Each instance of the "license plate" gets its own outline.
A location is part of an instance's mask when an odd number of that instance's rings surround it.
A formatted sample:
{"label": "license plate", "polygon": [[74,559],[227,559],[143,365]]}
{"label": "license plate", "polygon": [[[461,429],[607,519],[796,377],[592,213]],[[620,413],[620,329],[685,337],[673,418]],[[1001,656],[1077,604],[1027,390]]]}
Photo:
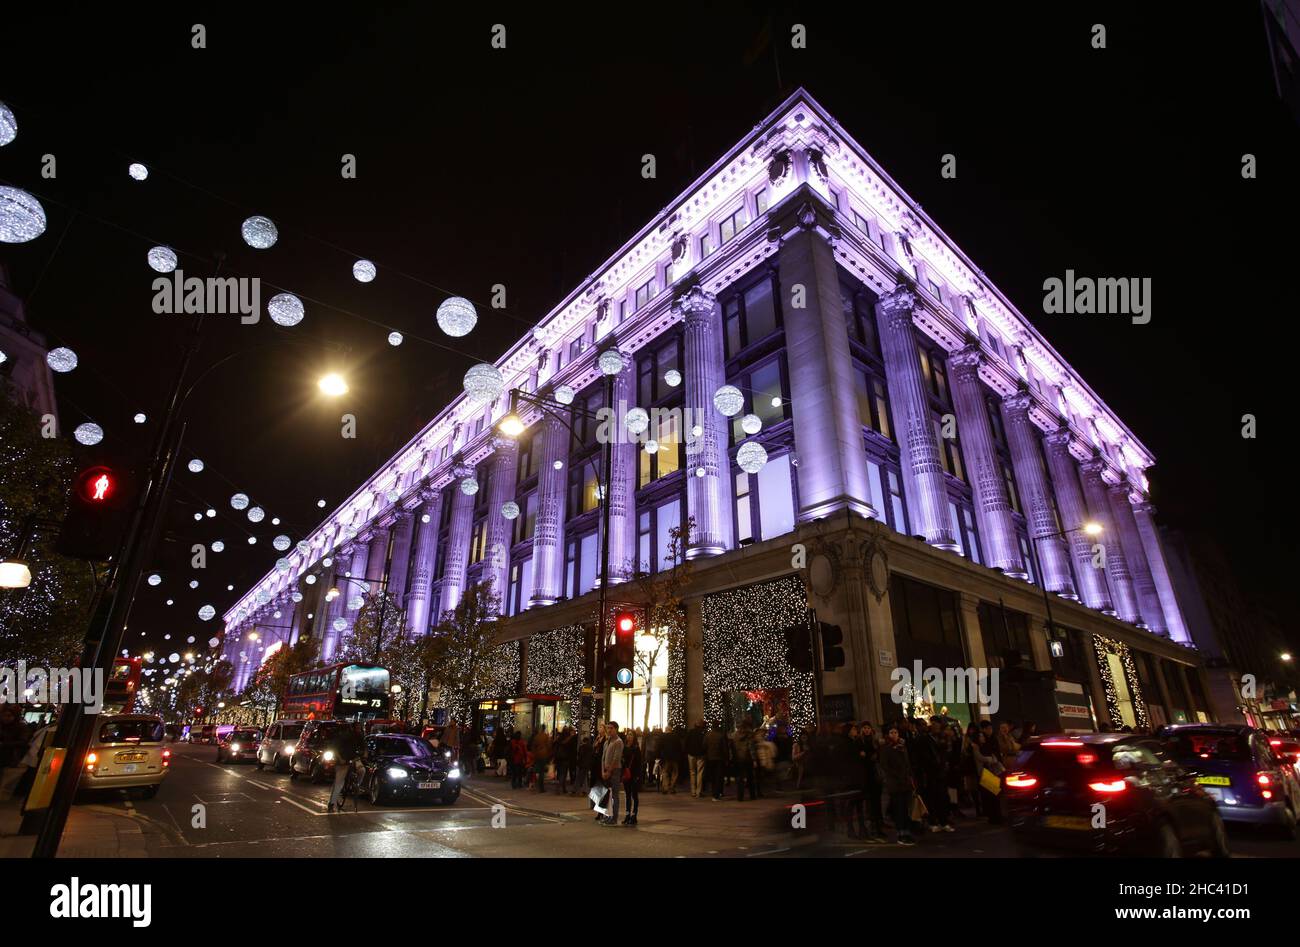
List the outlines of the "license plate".
{"label": "license plate", "polygon": [[1043,822],[1044,827],[1048,828],[1090,831],[1091,827],[1090,821],[1086,817],[1070,816],[1045,816]]}
{"label": "license plate", "polygon": [[140,762],[146,760],[146,754],[141,752],[142,753],[126,753],[118,754],[116,758],[118,762]]}
{"label": "license plate", "polygon": [[1198,784],[1213,786],[1222,786],[1227,787],[1231,785],[1231,781],[1229,777],[1223,776],[1201,776],[1197,777]]}
{"label": "license plate", "polygon": [[137,764],[131,763],[133,764],[127,764],[122,767],[124,773],[131,774],[136,772],[138,768]]}
{"label": "license plate", "polygon": [[442,784],[441,781],[430,781],[428,782],[422,782],[418,783],[418,788],[422,790],[429,789],[440,789]]}

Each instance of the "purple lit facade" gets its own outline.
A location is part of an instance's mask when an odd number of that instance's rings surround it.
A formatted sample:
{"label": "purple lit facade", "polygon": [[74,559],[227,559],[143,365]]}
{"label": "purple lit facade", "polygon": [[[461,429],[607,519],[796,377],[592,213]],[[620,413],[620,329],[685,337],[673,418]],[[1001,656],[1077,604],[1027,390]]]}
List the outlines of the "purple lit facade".
{"label": "purple lit facade", "polygon": [[[624,568],[659,569],[671,529],[693,518],[686,649],[607,707],[615,720],[651,707],[653,726],[713,716],[739,693],[770,690],[795,704],[799,692],[761,655],[743,672],[714,667],[719,633],[707,619],[728,594],[769,582],[844,630],[846,665],[826,674],[825,693],[861,720],[898,715],[889,697],[893,667],[1000,667],[1053,672],[1051,707],[1087,705],[1103,727],[1208,716],[1203,675],[1173,589],[1143,474],[1155,458],[1007,299],[815,100],[801,90],[771,114],[497,361],[507,386],[546,397],[565,384],[585,411],[603,406],[599,353],[617,347],[626,365],[615,381],[615,403],[650,410],[657,453],[629,441],[614,446],[610,537],[612,598]],[[503,598],[503,641],[520,641],[521,695],[555,697],[548,717],[537,717],[546,701],[521,698],[514,712],[523,728],[574,714],[539,658],[559,631],[593,620],[599,559],[596,425],[571,411],[573,429],[534,410],[517,441],[495,431],[510,402],[507,394],[488,406],[457,398],[307,537],[308,551],[290,553],[290,570],[270,572],[223,617],[238,688],[248,681],[265,647],[301,634],[320,638],[325,660],[333,656],[358,578],[385,585],[402,606],[409,632],[422,635],[471,583],[491,579]],[[1025,697],[1017,712],[1053,727],[1090,728],[1086,721],[1043,713],[1041,699]],[[735,451],[749,438],[763,444],[769,460],[756,474],[739,469]],[[744,392],[744,409],[732,419],[714,409],[713,393],[725,383]],[[751,438],[739,424],[750,413],[763,423]],[[772,631],[752,616],[755,643]],[[519,505],[518,519],[501,515],[507,500]],[[460,489],[467,476],[480,484],[473,496]],[[1090,521],[1104,527],[1099,538],[1083,534]],[[1043,585],[1053,600],[1050,630]]]}

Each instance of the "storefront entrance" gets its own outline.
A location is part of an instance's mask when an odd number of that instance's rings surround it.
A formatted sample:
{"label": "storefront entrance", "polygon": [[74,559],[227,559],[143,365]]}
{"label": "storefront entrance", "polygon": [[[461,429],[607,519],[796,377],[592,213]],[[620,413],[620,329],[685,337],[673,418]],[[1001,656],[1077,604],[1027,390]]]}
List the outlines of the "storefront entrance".
{"label": "storefront entrance", "polygon": [[571,701],[556,695],[527,695],[505,702],[508,706],[506,720],[528,740],[544,726],[548,734],[553,734],[567,726],[576,726],[575,708]]}

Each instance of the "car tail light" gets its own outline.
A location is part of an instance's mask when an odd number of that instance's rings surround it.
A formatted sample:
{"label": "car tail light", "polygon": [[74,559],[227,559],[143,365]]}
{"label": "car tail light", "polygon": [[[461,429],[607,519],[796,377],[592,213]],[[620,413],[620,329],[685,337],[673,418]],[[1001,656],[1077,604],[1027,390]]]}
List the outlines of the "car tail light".
{"label": "car tail light", "polygon": [[1089,788],[1098,793],[1113,794],[1125,791],[1127,787],[1127,783],[1122,779],[1113,779],[1115,780],[1096,781],[1088,783]]}
{"label": "car tail light", "polygon": [[1006,778],[1006,783],[1007,787],[1020,789],[1031,788],[1039,783],[1037,778],[1025,773],[1011,773]]}
{"label": "car tail light", "polygon": [[1080,765],[1087,766],[1096,762],[1097,756],[1091,753],[1081,753],[1076,756],[1077,761]]}
{"label": "car tail light", "polygon": [[1281,746],[1282,740],[1274,739],[1269,741],[1270,746]]}
{"label": "car tail light", "polygon": [[1271,790],[1265,789],[1261,791],[1261,795],[1263,799],[1268,800],[1272,798],[1273,794]]}
{"label": "car tail light", "polygon": [[1271,784],[1271,779],[1267,773],[1259,773],[1257,776],[1257,782],[1262,786],[1267,786]]}
{"label": "car tail light", "polygon": [[1050,740],[1044,741],[1039,745],[1045,747],[1071,747],[1078,748],[1084,745],[1082,741],[1066,740]]}
{"label": "car tail light", "polygon": [[86,766],[93,769],[97,762],[97,754],[91,752],[87,754],[86,761]]}

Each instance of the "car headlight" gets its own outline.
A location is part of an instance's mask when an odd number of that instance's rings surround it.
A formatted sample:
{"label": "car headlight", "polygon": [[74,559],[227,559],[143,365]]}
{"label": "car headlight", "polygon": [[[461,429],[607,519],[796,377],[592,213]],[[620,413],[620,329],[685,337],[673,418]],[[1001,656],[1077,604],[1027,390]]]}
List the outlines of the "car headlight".
{"label": "car headlight", "polygon": [[292,755],[295,751],[296,745],[291,743],[283,746],[281,751],[288,755]]}
{"label": "car headlight", "polygon": [[452,755],[451,750],[446,750],[448,751],[444,751],[444,756],[449,759]]}
{"label": "car headlight", "polygon": [[461,772],[459,768],[452,768],[448,774],[448,778],[457,779],[461,777]]}
{"label": "car headlight", "polygon": [[408,771],[402,768],[394,766],[387,769],[387,775],[393,779],[403,779],[407,778],[409,774]]}
{"label": "car headlight", "polygon": [[334,760],[335,756],[334,751],[330,750],[326,750],[322,755],[322,760],[325,762],[330,762]]}
{"label": "car headlight", "polygon": [[232,743],[230,747],[230,751],[237,753],[240,751],[240,744],[236,743]]}

